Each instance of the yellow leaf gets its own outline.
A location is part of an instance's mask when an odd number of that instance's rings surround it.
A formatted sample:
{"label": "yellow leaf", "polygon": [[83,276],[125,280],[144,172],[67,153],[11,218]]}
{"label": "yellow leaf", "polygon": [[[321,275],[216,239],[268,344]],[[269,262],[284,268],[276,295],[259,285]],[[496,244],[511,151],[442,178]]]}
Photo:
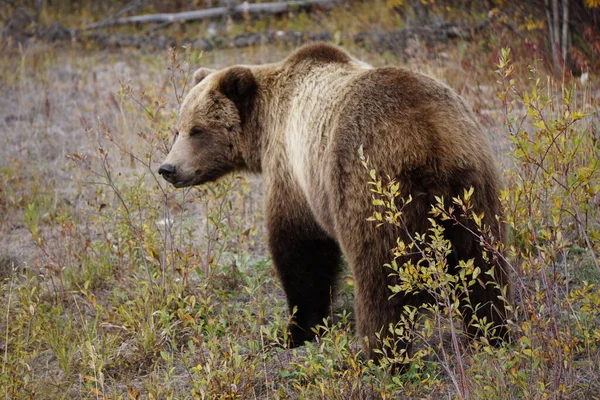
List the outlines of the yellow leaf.
{"label": "yellow leaf", "polygon": [[585,5],[589,8],[595,8],[600,6],[600,0],[585,0]]}

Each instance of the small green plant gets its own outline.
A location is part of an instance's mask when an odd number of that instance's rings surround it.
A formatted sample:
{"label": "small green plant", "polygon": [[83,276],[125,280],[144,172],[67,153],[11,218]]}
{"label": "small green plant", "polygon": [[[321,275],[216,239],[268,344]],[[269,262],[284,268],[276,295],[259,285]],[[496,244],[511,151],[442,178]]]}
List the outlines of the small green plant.
{"label": "small green plant", "polygon": [[[508,385],[517,393],[533,395],[530,388],[535,388],[537,396],[567,396],[581,390],[590,390],[581,387],[576,378],[580,368],[585,368],[586,360],[598,359],[598,333],[596,328],[600,315],[597,311],[591,311],[584,305],[596,302],[599,294],[597,274],[592,283],[578,279],[582,261],[600,272],[598,258],[600,223],[598,208],[595,204],[600,188],[599,159],[600,153],[594,133],[595,115],[581,111],[589,96],[587,90],[578,90],[574,82],[558,89],[549,84],[543,86],[535,66],[530,67],[530,88],[526,92],[518,89],[508,49],[502,50],[497,73],[504,88],[499,95],[505,110],[505,123],[513,148],[515,166],[508,173],[509,189],[503,192],[502,197],[513,236],[510,252],[518,268],[515,282],[517,347],[518,353],[497,358],[498,362],[510,365]],[[537,367],[528,370],[527,365]]]}

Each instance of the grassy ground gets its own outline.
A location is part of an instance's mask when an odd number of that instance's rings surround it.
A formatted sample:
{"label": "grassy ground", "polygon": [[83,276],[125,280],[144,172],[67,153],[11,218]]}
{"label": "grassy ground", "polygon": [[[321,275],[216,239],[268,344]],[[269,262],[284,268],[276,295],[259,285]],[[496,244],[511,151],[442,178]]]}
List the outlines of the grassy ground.
{"label": "grassy ground", "polygon": [[[513,234],[508,256],[517,274],[512,326],[515,342],[497,350],[484,341],[461,341],[459,351],[425,334],[419,348],[424,350],[402,376],[362,359],[353,327],[352,304],[353,281],[348,271],[342,280],[336,304],[317,341],[292,351],[283,346],[288,317],[284,297],[265,248],[260,176],[231,177],[215,185],[176,191],[157,178],[156,170],[169,145],[177,109],[193,68],[271,62],[283,58],[291,49],[283,47],[262,47],[195,54],[184,51],[104,50],[39,42],[20,47],[6,46],[0,64],[0,372],[0,396],[7,398],[339,398],[599,398],[600,344],[599,194],[597,115],[598,94],[595,80],[569,88],[569,82],[554,81],[543,69],[532,75],[526,67],[536,62],[525,44],[499,33],[471,42],[456,42],[427,50],[415,42],[401,54],[378,54],[361,47],[349,50],[375,66],[401,64],[445,80],[465,97],[484,126],[504,172],[507,190],[503,197]],[[299,25],[319,24],[333,30],[342,28],[346,11],[316,21],[293,21]],[[352,28],[359,32],[379,20],[365,9]],[[512,63],[499,66],[501,47],[513,44]],[[446,324],[433,329],[444,339],[448,335]]]}

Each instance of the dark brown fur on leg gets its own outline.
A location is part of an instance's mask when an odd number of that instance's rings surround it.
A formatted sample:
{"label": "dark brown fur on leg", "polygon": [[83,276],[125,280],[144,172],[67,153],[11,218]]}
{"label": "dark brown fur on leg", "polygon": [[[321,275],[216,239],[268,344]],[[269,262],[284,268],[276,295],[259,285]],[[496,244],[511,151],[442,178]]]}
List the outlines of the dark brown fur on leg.
{"label": "dark brown fur on leg", "polygon": [[[471,306],[475,309],[465,307],[464,312],[464,321],[467,326],[467,332],[471,338],[476,338],[480,336],[484,333],[482,329],[477,326],[473,318],[474,313],[479,320],[485,319],[486,324],[492,322],[491,330],[494,330],[494,335],[488,338],[493,345],[498,346],[504,342],[510,340],[506,324],[507,314],[505,300],[501,299],[502,294],[501,289],[507,282],[503,263],[494,263],[494,279],[486,274],[482,274],[478,277],[478,281],[470,288],[470,300]],[[475,250],[477,254],[470,257],[475,259],[475,265],[489,267],[490,263],[485,261],[481,253],[481,249],[478,246]]]}
{"label": "dark brown fur on leg", "polygon": [[[445,224],[446,235],[453,245],[453,253],[448,257],[450,272],[454,272],[460,260],[474,259],[474,265],[480,268],[482,272],[473,286],[469,287],[469,306],[464,306],[463,315],[468,334],[472,339],[481,336],[484,332],[473,319],[474,314],[481,321],[484,317],[486,324],[492,322],[493,337],[488,337],[493,344],[499,345],[504,341],[510,341],[507,329],[506,322],[507,317],[506,302],[510,299],[502,299],[502,293],[501,288],[508,284],[508,274],[507,267],[503,261],[499,259],[500,255],[494,253],[493,249],[485,249],[489,252],[485,258],[483,254],[484,249],[477,235],[482,234],[474,222],[465,220],[459,216],[462,225],[452,224]],[[500,207],[495,188],[489,191],[486,184],[476,188],[474,199],[476,210],[484,210],[484,217],[483,224],[489,228],[496,240],[503,241],[505,232],[496,225],[495,214]],[[460,196],[463,187],[455,190],[454,196]],[[493,267],[495,276],[491,277],[487,273]],[[486,236],[485,240],[489,242],[490,238]],[[507,293],[509,298],[511,293]]]}
{"label": "dark brown fur on leg", "polygon": [[317,324],[321,324],[329,313],[336,280],[340,270],[340,251],[338,245],[313,223],[295,224],[287,220],[270,224],[269,239],[269,248],[286,295],[290,312],[296,311],[294,316],[288,327],[290,335],[290,346],[295,347],[313,339],[315,335],[312,330]]}

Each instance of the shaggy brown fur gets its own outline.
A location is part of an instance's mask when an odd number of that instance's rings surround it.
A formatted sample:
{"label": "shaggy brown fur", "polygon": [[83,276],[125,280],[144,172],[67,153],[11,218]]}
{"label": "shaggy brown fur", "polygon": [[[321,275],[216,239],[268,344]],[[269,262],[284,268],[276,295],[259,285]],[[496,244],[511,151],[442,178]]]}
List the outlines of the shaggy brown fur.
{"label": "shaggy brown fur", "polygon": [[[294,345],[313,338],[312,328],[328,315],[332,293],[340,268],[340,256],[344,254],[356,279],[356,315],[359,335],[368,339],[368,354],[375,359],[376,333],[397,321],[405,304],[420,305],[429,298],[424,294],[391,296],[387,285],[394,284],[383,264],[389,263],[398,237],[408,243],[410,239],[407,233],[424,232],[429,228],[428,213],[435,196],[454,197],[473,186],[475,211],[485,213],[484,221],[498,239],[503,233],[494,217],[500,213],[498,172],[481,128],[458,95],[435,79],[400,68],[374,69],[329,44],[314,44],[302,48],[282,62],[261,66],[235,66],[218,71],[202,70],[194,78],[199,82],[188,94],[181,108],[178,124],[179,136],[159,172],[177,187],[199,184],[216,179],[227,172],[243,170],[262,172],[266,189],[266,216],[270,250],[287,296],[290,309],[297,307],[295,318],[289,328]],[[386,225],[378,228],[366,219],[373,213],[364,168],[359,161],[358,150],[361,145],[377,172],[399,179],[404,197],[410,195],[414,198],[405,211],[405,230]],[[449,262],[451,270],[461,261],[473,258],[484,272],[492,266],[484,260],[477,238],[463,228],[447,224],[446,232],[454,247]],[[497,290],[476,284],[471,295],[471,303],[484,305],[478,314],[495,323],[503,335],[504,307]],[[497,263],[496,274],[501,284],[508,284],[507,270]]]}

